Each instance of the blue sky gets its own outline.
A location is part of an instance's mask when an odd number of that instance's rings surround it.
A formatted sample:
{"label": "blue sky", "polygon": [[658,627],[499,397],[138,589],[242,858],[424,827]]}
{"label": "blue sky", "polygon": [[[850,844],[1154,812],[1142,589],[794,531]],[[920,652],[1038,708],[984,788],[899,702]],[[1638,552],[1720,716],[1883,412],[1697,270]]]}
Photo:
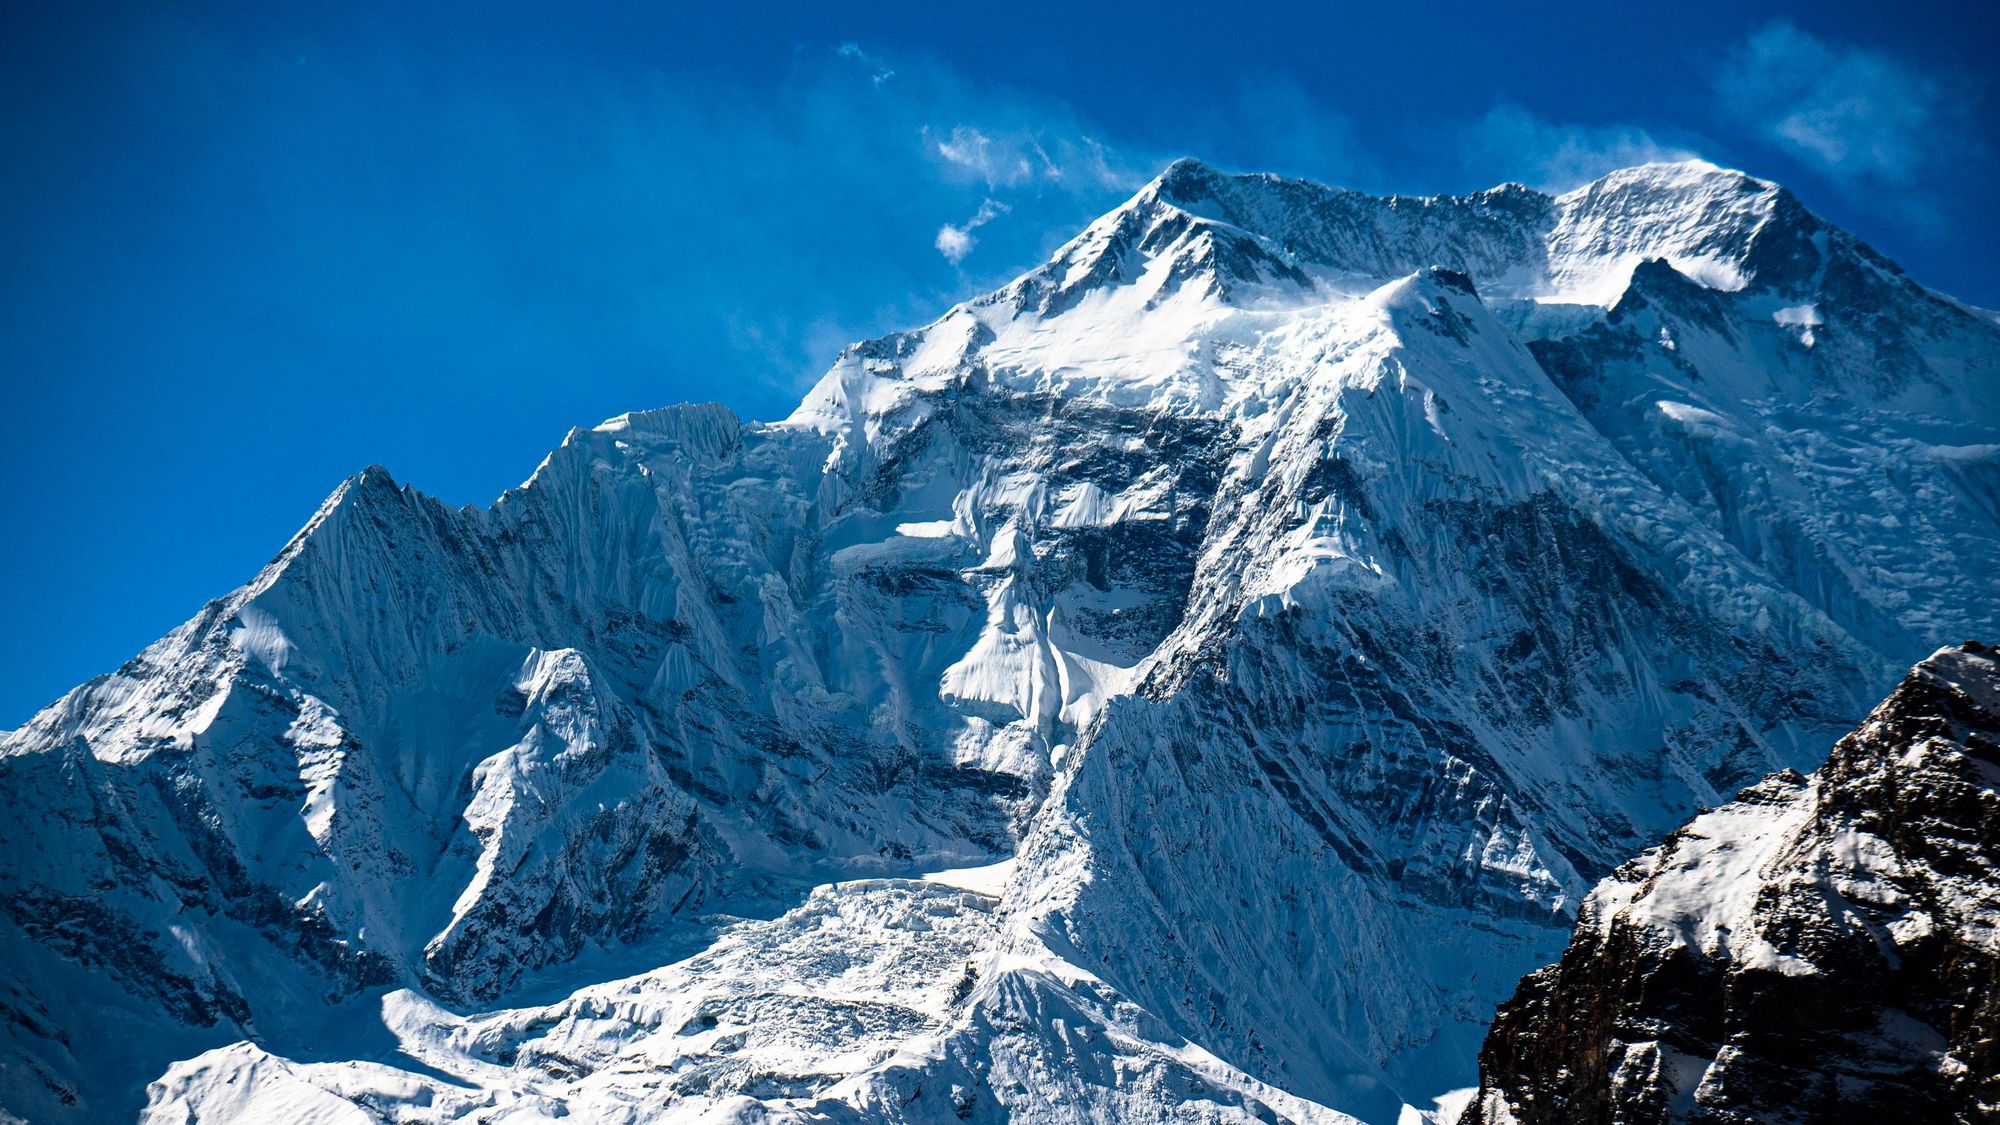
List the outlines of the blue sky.
{"label": "blue sky", "polygon": [[1996,18],[1977,5],[1684,3],[1648,16],[1613,4],[1041,5],[763,3],[751,8],[613,3],[598,5],[9,5],[0,17],[0,391],[0,635],[6,638],[0,726],[12,726],[80,680],[109,669],[257,570],[343,477],[372,462],[453,503],[483,503],[524,477],[570,426],[673,400],[722,400],[750,418],[782,416],[843,343],[915,323],[1026,268],[1178,154],[1374,190],[1463,192],[1510,179],[1560,189],[1627,162],[1694,154],[1779,180],[1941,290],[2000,307]]}

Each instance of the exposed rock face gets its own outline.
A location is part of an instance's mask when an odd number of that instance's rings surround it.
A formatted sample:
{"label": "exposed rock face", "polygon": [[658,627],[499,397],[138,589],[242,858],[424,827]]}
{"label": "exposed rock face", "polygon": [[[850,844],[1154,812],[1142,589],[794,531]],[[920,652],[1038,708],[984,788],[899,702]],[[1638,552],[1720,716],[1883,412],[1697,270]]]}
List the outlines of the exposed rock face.
{"label": "exposed rock face", "polygon": [[1991,1121],[2000,1113],[2000,652],[1968,643],[1924,660],[1810,778],[1783,772],[1741,792],[1735,802],[1696,818],[1659,847],[1617,870],[1586,900],[1575,936],[1559,963],[1531,974],[1500,1011],[1481,1057],[1482,1087],[1468,1122],[1660,1122]]}
{"label": "exposed rock face", "polygon": [[[644,411],[577,432],[491,508],[449,509],[371,469],[348,482],[265,571],[113,674],[81,687],[0,742],[0,1102],[34,1119],[121,1117],[148,1100],[163,1122],[321,1111],[411,1122],[507,1112],[631,1121],[714,1112],[841,1120],[1389,1120],[1475,1078],[1471,1064],[1495,1002],[1563,944],[1587,888],[1694,810],[1775,769],[1814,765],[1913,660],[1951,638],[2000,631],[2000,324],[1919,285],[1774,185],[1699,163],[1630,169],[1558,198],[1511,186],[1463,197],[1381,198],[1180,162],[1017,282],[914,330],[849,347],[788,420],[746,424],[718,406]],[[970,896],[934,893],[917,876],[1011,860],[1011,875]]]}

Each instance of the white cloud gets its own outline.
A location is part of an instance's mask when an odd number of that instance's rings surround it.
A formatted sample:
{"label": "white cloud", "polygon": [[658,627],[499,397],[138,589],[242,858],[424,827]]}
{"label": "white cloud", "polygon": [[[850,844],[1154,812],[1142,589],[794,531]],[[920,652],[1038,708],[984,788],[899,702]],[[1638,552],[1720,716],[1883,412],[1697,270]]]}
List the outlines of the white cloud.
{"label": "white cloud", "polygon": [[938,231],[934,244],[936,249],[951,262],[956,264],[963,260],[976,245],[977,241],[971,233],[1000,215],[1008,213],[1012,208],[996,200],[989,198],[984,200],[975,214],[963,225],[945,224]]}
{"label": "white cloud", "polygon": [[1617,169],[1647,163],[1686,160],[1697,156],[1691,148],[1658,140],[1645,129],[1627,125],[1590,126],[1550,122],[1517,105],[1502,104],[1493,108],[1469,130],[1464,149],[1469,166],[1489,175],[1514,179],[1545,190],[1566,191]]}
{"label": "white cloud", "polygon": [[866,51],[857,44],[852,42],[842,43],[835,51],[842,58],[858,63],[872,72],[870,81],[879,86],[895,76],[895,71],[882,60]]}
{"label": "white cloud", "polygon": [[[964,260],[980,242],[972,232],[1017,207],[1051,230],[1075,226],[1115,200],[1114,193],[1132,191],[1164,163],[1117,152],[1065,101],[1022,92],[977,86],[952,69],[924,56],[897,57],[895,64],[851,41],[833,49],[843,71],[854,67],[871,77],[873,88],[862,101],[819,111],[830,121],[854,111],[860,120],[842,127],[860,127],[872,135],[898,127],[922,167],[921,183],[903,177],[891,194],[907,198],[911,193],[967,199],[984,197],[976,213],[964,222],[942,224],[933,238],[933,248],[954,265]],[[1029,237],[1046,242],[1046,235],[1008,231],[1006,241],[1016,245]]]}
{"label": "white cloud", "polygon": [[1715,88],[1727,115],[1803,161],[1839,178],[1868,177],[1901,184],[1911,180],[1961,136],[1959,100],[1949,97],[1942,81],[1886,54],[1863,48],[1829,42],[1782,21],[1756,32],[1733,53],[1715,77]]}
{"label": "white cloud", "polygon": [[1050,161],[1033,138],[1018,136],[997,141],[981,129],[966,125],[957,125],[944,137],[932,142],[937,155],[949,165],[967,172],[985,181],[989,187],[1015,186],[1035,177],[1038,172],[1052,167]]}
{"label": "white cloud", "polygon": [[955,264],[968,255],[976,243],[976,239],[964,228],[947,223],[940,227],[934,242],[935,247],[942,255]]}
{"label": "white cloud", "polygon": [[1123,166],[1111,148],[1064,120],[1046,124],[954,125],[948,130],[925,128],[924,137],[946,180],[982,182],[989,191],[1043,184],[1063,190],[1080,191],[1135,187],[1142,177]]}

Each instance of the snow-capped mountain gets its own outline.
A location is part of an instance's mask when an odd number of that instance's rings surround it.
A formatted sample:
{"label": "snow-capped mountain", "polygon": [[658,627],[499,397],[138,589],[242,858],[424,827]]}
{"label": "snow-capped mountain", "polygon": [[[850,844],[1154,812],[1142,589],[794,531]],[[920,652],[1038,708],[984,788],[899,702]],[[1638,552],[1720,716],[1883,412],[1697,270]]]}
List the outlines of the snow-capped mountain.
{"label": "snow-capped mountain", "polygon": [[748,425],[713,405],[644,412],[576,433],[490,508],[449,509],[371,468],[343,485],[265,571],[113,674],[79,688],[0,742],[6,1025],[0,1103],[32,1120],[131,1115],[181,1123],[323,1113],[325,1120],[591,1119],[1386,1121],[1473,1082],[1483,1029],[1522,973],[1558,954],[1589,886],[1692,814],[1773,769],[1812,767],[1921,654],[2000,623],[2000,323],[1923,287],[1776,186],[1700,163],[1635,167],[1558,198],[1511,186],[1466,197],[1381,198],[1181,161],[1034,271],[926,327],[848,348],[789,420]]}
{"label": "snow-capped mountain", "polygon": [[1483,1084],[1471,1120],[1487,1122],[1668,1121],[1982,1121],[2000,1114],[2000,754],[2000,653],[1970,644],[1940,651],[1919,665],[1813,775],[1776,774],[1673,833],[1663,845],[1619,868],[1589,896],[1575,937],[1559,964],[1532,974],[1500,1013],[1482,1059]]}

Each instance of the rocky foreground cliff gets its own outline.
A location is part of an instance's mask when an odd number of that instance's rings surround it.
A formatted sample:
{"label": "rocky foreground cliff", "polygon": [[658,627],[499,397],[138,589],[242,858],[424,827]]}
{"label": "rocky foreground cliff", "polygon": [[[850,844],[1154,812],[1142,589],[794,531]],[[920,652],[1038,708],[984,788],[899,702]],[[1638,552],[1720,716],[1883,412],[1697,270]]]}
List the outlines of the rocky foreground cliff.
{"label": "rocky foreground cliff", "polygon": [[1469,1123],[1674,1122],[1982,1122],[2000,1118],[2000,652],[1968,643],[1924,660],[1813,775],[1776,774],[1673,833],[1664,844],[1618,869],[1587,898],[1575,936],[1559,962],[1530,976],[1501,1008],[1481,1057],[1482,1084]]}

